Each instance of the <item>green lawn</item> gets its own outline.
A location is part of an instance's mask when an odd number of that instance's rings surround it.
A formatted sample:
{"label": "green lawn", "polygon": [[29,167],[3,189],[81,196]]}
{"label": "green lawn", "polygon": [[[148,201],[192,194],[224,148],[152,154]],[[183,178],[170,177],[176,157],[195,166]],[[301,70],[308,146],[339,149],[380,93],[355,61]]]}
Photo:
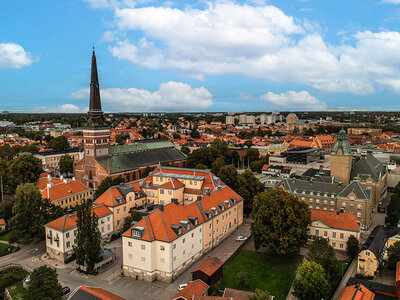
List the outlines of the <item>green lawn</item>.
{"label": "green lawn", "polygon": [[9,233],[5,233],[0,235],[0,240],[7,241],[9,240]]}
{"label": "green lawn", "polygon": [[27,299],[27,295],[28,291],[23,287],[22,281],[19,281],[15,283],[7,288],[9,292],[12,299],[15,300],[22,300]]}
{"label": "green lawn", "polygon": [[301,255],[281,256],[241,249],[235,257],[224,266],[223,275],[223,281],[219,284],[218,289],[224,289],[225,287],[236,288],[236,274],[243,271],[250,283],[248,290],[253,291],[257,288],[268,291],[272,295],[274,295],[276,300],[285,300],[294,279],[297,266],[301,261]]}

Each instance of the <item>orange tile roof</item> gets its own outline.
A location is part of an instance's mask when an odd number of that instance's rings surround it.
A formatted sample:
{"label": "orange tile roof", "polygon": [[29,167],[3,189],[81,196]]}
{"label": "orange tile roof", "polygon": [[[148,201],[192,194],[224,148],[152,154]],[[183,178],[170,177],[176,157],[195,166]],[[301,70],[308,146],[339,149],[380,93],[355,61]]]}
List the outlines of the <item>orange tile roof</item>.
{"label": "orange tile roof", "polygon": [[[76,223],[77,217],[76,213],[68,215],[69,214],[67,214],[46,224],[45,226],[52,228],[59,231],[64,232],[72,229],[76,227]],[[100,205],[92,208],[92,212],[99,218],[101,218],[112,214],[112,211],[105,206],[104,205]]]}
{"label": "orange tile roof", "polygon": [[[54,180],[52,185],[49,189],[46,182],[46,188],[41,192],[43,198],[48,198],[51,202],[80,193],[87,191],[90,189],[83,184],[75,180],[66,179],[65,181],[58,180]],[[42,185],[44,181],[42,177],[39,181],[41,182],[40,185]]]}
{"label": "orange tile roof", "polygon": [[[47,188],[47,183],[49,182],[48,175],[50,175],[46,172],[42,172],[44,173],[41,173],[40,177],[36,184],[36,185],[39,189],[41,191]],[[63,181],[57,178],[51,178],[52,183],[55,184],[59,184],[63,182]]]}
{"label": "orange tile roof", "polygon": [[[124,197],[120,192],[117,187],[118,186],[114,186],[112,187],[111,187],[107,190],[94,201],[94,204],[103,204],[109,207],[112,207],[120,205],[116,199],[116,197],[121,197],[119,198],[123,199],[123,203],[126,203],[126,199]],[[124,183],[133,187],[134,187],[135,192],[143,192],[138,181],[131,181],[133,182]]]}
{"label": "orange tile roof", "polygon": [[204,273],[209,276],[210,276],[215,273],[218,269],[222,267],[224,263],[223,261],[216,257],[212,257],[207,259],[193,271],[192,270],[192,274],[194,272],[200,271]]}
{"label": "orange tile roof", "polygon": [[183,183],[176,179],[169,181],[159,186],[159,187],[172,189],[176,189],[186,186]]}
{"label": "orange tile roof", "polygon": [[297,148],[298,147],[312,147],[312,141],[297,140],[293,140],[290,142],[290,146],[293,147]]}
{"label": "orange tile roof", "polygon": [[[205,220],[199,206],[201,206],[204,213],[207,210],[211,212],[212,208],[217,208],[218,213],[222,211],[218,204],[221,204],[226,208],[224,201],[228,200],[232,206],[233,202],[230,198],[234,197],[237,202],[244,200],[229,187],[225,187],[220,190],[216,190],[209,195],[205,196],[198,203],[197,201],[185,206],[179,205],[181,204],[170,203],[164,206],[162,210],[157,210],[151,213],[149,216],[145,217],[134,226],[135,227],[139,226],[145,228],[142,238],[144,240],[150,241],[157,240],[169,242],[179,237],[171,227],[171,225],[180,225],[180,221],[183,220],[187,221],[189,217],[197,217],[198,221],[198,225],[202,224]],[[127,230],[122,236],[131,237],[131,230]],[[186,233],[185,229],[182,227],[182,234]],[[193,224],[189,223],[192,229],[194,228]],[[212,211],[212,217],[214,214]]]}
{"label": "orange tile roof", "polygon": [[1,218],[3,219],[0,219],[0,225],[6,225],[5,219]]}
{"label": "orange tile roof", "polygon": [[316,209],[310,209],[311,213],[311,222],[319,220],[326,225],[332,228],[342,229],[354,231],[360,231],[360,219],[353,215],[349,213],[345,212],[340,212],[338,215],[337,211],[333,211]]}
{"label": "orange tile roof", "polygon": [[125,300],[125,299],[110,292],[101,288],[89,287],[85,286],[81,286],[80,289],[86,292],[103,300]]}
{"label": "orange tile roof", "polygon": [[197,278],[197,280],[188,283],[188,285],[182,290],[172,298],[172,300],[176,299],[180,299],[182,298],[188,300],[192,300],[194,295],[201,295],[205,293],[208,290],[209,286],[201,280]]}
{"label": "orange tile roof", "polygon": [[339,300],[372,300],[375,298],[375,294],[369,290],[363,285],[359,284],[356,285],[346,286],[343,290],[339,298]]}

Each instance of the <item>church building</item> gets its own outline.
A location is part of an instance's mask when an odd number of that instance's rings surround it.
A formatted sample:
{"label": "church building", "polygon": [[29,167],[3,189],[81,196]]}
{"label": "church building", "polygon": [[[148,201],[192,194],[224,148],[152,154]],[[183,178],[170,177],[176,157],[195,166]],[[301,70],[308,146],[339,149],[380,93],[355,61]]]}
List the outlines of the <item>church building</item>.
{"label": "church building", "polygon": [[180,167],[186,167],[187,156],[175,148],[173,142],[162,140],[153,140],[141,141],[134,144],[110,146],[110,129],[106,121],[101,107],[100,92],[95,52],[93,49],[91,71],[90,96],[90,104],[85,128],[83,129],[84,147],[84,158],[75,165],[74,174],[77,180],[90,188],[97,188],[104,179],[109,176],[113,178],[120,176],[126,181],[129,181],[141,178],[143,170],[147,167],[155,167],[161,163],[173,163]]}

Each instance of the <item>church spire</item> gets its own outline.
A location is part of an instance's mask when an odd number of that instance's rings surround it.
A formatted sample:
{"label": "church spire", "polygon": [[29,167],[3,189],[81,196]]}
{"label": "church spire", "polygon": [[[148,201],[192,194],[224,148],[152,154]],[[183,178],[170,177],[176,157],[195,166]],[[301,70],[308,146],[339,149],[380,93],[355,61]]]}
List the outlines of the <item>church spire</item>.
{"label": "church spire", "polygon": [[87,122],[86,127],[95,128],[101,128],[106,127],[105,120],[101,107],[100,94],[97,66],[95,50],[93,45],[92,60],[91,71],[90,94],[90,101],[89,110],[87,114]]}
{"label": "church spire", "polygon": [[101,111],[101,107],[100,94],[98,76],[96,59],[94,45],[93,47],[92,58],[91,73],[90,94],[90,103],[89,110],[92,111]]}

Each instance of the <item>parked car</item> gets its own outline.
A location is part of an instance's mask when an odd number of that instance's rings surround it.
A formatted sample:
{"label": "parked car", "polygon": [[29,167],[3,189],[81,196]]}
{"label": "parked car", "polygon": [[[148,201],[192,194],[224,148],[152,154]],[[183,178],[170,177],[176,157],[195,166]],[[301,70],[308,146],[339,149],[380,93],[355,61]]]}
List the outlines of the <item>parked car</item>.
{"label": "parked car", "polygon": [[178,286],[178,291],[180,291],[184,289],[187,285],[188,284],[181,284],[179,285]]}
{"label": "parked car", "polygon": [[70,292],[70,288],[68,286],[64,286],[66,287],[63,287],[63,294],[65,295],[69,293]]}
{"label": "parked car", "polygon": [[236,241],[246,241],[247,239],[247,237],[243,236],[238,236],[236,239]]}

